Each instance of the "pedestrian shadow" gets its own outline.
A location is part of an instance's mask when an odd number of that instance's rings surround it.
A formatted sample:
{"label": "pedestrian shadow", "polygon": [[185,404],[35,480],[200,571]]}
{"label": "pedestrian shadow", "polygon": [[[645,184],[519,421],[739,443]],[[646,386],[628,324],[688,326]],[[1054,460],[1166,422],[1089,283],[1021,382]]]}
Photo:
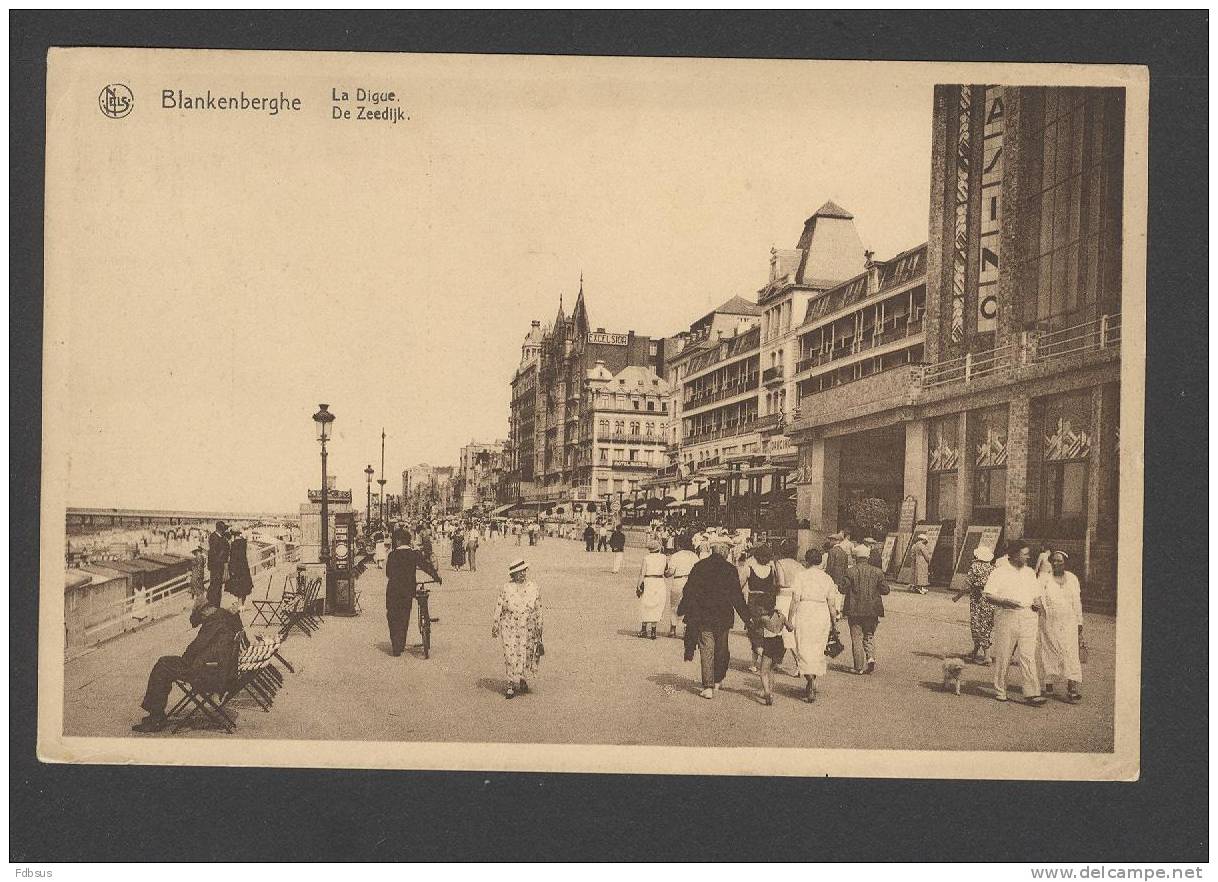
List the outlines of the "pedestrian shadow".
{"label": "pedestrian shadow", "polygon": [[507,683],[506,678],[500,679],[485,677],[481,677],[476,682],[477,687],[498,694],[502,694],[506,689]]}
{"label": "pedestrian shadow", "polygon": [[701,680],[666,672],[661,672],[647,677],[648,682],[655,684],[668,693],[686,692],[697,695],[702,689]]}
{"label": "pedestrian shadow", "polygon": [[392,644],[388,641],[376,641],[373,645],[377,650],[386,655],[392,657]]}
{"label": "pedestrian shadow", "polygon": [[853,665],[836,662],[830,662],[826,665],[828,670],[853,675],[854,673]]}
{"label": "pedestrian shadow", "polygon": [[636,629],[617,629],[616,634],[620,636],[631,637],[641,639],[646,639],[640,637],[639,631]]}
{"label": "pedestrian shadow", "polygon": [[[993,683],[973,680],[969,681],[961,680],[961,697],[965,696],[992,699],[994,694]],[[955,697],[955,693],[944,688],[943,680],[921,680],[918,685],[922,688],[934,692]]]}

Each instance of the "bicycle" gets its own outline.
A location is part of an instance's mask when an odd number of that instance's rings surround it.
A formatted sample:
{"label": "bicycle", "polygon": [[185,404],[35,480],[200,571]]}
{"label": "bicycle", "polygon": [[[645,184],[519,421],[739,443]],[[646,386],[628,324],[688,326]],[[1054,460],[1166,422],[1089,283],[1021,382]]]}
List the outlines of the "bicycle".
{"label": "bicycle", "polygon": [[423,654],[425,659],[429,659],[431,640],[431,621],[428,604],[428,599],[430,592],[424,585],[436,584],[435,580],[430,580],[416,584],[415,596],[417,604],[418,625],[422,642]]}

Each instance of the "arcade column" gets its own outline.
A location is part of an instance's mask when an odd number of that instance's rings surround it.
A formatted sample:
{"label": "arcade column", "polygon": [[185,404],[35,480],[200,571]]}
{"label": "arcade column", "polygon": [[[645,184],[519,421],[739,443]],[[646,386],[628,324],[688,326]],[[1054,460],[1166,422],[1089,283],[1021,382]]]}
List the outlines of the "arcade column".
{"label": "arcade column", "polygon": [[799,464],[797,494],[797,520],[808,520],[811,526],[806,536],[801,534],[801,552],[810,546],[818,546],[830,535],[838,529],[839,486],[841,462],[841,438],[831,437],[814,439],[799,445]]}

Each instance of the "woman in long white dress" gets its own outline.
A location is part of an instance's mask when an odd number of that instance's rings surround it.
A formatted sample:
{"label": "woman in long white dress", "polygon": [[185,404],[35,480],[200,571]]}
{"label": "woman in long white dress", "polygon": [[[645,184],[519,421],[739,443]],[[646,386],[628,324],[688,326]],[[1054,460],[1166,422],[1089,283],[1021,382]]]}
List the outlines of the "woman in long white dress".
{"label": "woman in long white dress", "polygon": [[825,651],[831,627],[838,616],[837,604],[839,596],[835,581],[819,566],[823,555],[819,549],[811,548],[805,555],[806,567],[797,573],[791,584],[792,603],[788,626],[795,636],[795,651],[800,671],[806,680],[805,701],[811,703],[816,697],[816,678],[825,674],[827,666]]}
{"label": "woman in long white dress", "polygon": [[540,659],[543,655],[541,605],[538,587],[528,578],[526,561],[518,560],[509,567],[510,581],[503,585],[498,596],[491,631],[492,637],[499,638],[502,645],[508,682],[505,697],[511,699],[518,693],[529,693],[528,678],[536,675]]}
{"label": "woman in long white dress", "polygon": [[665,579],[665,573],[668,567],[667,557],[662,553],[660,543],[653,539],[648,542],[648,552],[644,557],[640,573],[637,593],[639,598],[639,613],[641,624],[640,637],[645,637],[653,640],[657,638],[657,625],[664,614],[668,592]]}
{"label": "woman in long white dress", "polygon": [[1052,693],[1055,682],[1066,679],[1067,700],[1074,704],[1081,701],[1082,672],[1080,654],[1083,626],[1080,585],[1075,575],[1064,568],[1069,555],[1062,551],[1053,551],[1049,557],[1050,571],[1041,576],[1042,608],[1040,615],[1038,647],[1038,663],[1045,685],[1045,692]]}

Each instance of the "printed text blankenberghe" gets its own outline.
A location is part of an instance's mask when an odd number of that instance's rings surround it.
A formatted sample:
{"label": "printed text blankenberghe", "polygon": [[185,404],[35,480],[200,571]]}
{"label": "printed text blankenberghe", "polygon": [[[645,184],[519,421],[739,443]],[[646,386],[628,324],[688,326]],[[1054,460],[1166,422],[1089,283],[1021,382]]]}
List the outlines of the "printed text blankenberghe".
{"label": "printed text blankenberghe", "polygon": [[282,111],[300,111],[302,103],[300,97],[289,97],[281,90],[277,96],[247,95],[243,90],[237,95],[214,95],[209,88],[204,95],[186,95],[182,90],[164,89],[162,93],[162,109],[171,109],[267,112],[270,116],[276,116]]}

